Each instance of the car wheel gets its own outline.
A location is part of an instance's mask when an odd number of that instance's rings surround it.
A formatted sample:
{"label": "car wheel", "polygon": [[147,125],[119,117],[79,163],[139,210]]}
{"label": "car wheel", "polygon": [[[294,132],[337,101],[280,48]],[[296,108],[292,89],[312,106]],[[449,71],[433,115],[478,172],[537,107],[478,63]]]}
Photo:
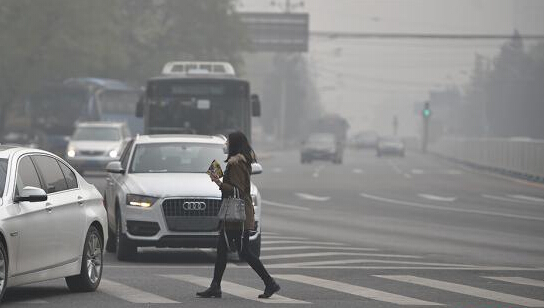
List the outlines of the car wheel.
{"label": "car wheel", "polygon": [[91,226],[87,234],[85,241],[82,258],[82,262],[80,274],[68,277],[65,278],[68,288],[73,292],[91,292],[96,290],[101,281],[103,253],[103,240],[99,232],[96,227]]}
{"label": "car wheel", "polygon": [[2,241],[0,241],[0,303],[3,298],[7,286],[8,268],[9,261],[8,259],[8,255],[5,247]]}
{"label": "car wheel", "polygon": [[121,218],[118,213],[117,218],[116,246],[117,246],[116,252],[117,259],[121,261],[125,261],[130,260],[136,255],[137,251],[137,246],[129,239],[127,237],[122,231]]}

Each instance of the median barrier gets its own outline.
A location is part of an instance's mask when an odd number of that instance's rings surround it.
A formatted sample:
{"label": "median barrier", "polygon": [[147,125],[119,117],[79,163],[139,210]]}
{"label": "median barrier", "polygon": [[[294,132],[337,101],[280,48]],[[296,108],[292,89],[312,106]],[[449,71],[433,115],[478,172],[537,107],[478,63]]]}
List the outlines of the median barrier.
{"label": "median barrier", "polygon": [[544,140],[536,140],[521,138],[513,138],[509,139],[499,138],[455,138],[451,137],[441,139],[437,142],[429,146],[429,152],[433,153],[445,158],[449,159],[475,167],[494,171],[534,181],[544,182]]}

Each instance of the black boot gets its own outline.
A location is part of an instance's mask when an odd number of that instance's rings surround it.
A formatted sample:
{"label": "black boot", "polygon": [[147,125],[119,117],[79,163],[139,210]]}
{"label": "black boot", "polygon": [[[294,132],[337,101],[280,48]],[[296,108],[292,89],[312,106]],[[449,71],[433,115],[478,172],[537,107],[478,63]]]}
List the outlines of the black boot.
{"label": "black boot", "polygon": [[200,292],[197,292],[196,295],[203,298],[212,298],[210,297],[220,298],[222,297],[222,293],[220,285],[214,282],[213,281],[209,288],[204,291]]}
{"label": "black boot", "polygon": [[274,279],[273,279],[268,283],[267,283],[265,288],[264,293],[259,295],[258,298],[270,298],[272,295],[280,290],[280,286],[276,283]]}

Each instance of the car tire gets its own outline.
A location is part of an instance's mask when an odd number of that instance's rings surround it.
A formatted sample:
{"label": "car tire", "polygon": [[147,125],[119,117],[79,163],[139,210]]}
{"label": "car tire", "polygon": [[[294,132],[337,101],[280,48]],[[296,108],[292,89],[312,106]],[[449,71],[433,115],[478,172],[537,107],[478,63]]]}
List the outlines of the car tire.
{"label": "car tire", "polygon": [[103,239],[98,230],[95,226],[91,226],[88,231],[86,237],[83,251],[81,269],[78,275],[67,277],[65,278],[68,288],[73,292],[92,292],[96,290],[100,283],[102,274],[103,264]]}
{"label": "car tire", "polygon": [[0,302],[2,301],[6,288],[7,288],[8,276],[9,261],[7,251],[2,241],[0,241],[0,261],[3,261],[3,263],[0,267],[0,274],[4,274],[2,279],[0,279]]}
{"label": "car tire", "polygon": [[135,256],[137,252],[137,246],[122,232],[121,215],[118,214],[116,223],[117,227],[116,238],[116,255],[118,260],[123,261],[128,261],[132,260]]}

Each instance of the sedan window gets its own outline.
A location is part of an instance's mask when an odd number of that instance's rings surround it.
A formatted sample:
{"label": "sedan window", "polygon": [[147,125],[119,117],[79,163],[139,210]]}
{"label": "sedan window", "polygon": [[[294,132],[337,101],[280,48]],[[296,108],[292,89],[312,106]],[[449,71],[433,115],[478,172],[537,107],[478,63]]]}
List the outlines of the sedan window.
{"label": "sedan window", "polygon": [[58,163],[64,175],[67,185],[68,189],[73,189],[78,187],[77,180],[75,173],[63,163],[59,161]]}
{"label": "sedan window", "polygon": [[67,189],[67,183],[63,174],[57,162],[57,160],[51,157],[41,155],[39,156],[33,156],[33,160],[35,161],[37,166],[41,173],[46,183],[46,188],[47,193],[52,193],[65,190]]}
{"label": "sedan window", "polygon": [[5,182],[7,173],[7,166],[8,160],[6,159],[0,159],[0,196],[2,196],[4,191]]}
{"label": "sedan window", "polygon": [[19,193],[19,190],[25,187],[29,186],[38,188],[42,188],[39,178],[34,164],[29,156],[24,156],[20,161],[17,170],[17,193]]}

